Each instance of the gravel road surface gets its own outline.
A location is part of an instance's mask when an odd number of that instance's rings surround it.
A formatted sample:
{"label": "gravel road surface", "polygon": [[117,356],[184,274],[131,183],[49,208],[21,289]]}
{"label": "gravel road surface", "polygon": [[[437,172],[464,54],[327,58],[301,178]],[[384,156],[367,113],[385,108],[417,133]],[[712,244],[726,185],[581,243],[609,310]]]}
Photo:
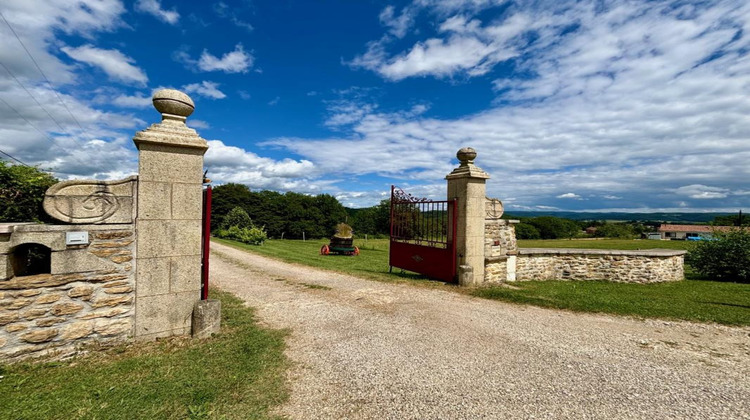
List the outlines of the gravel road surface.
{"label": "gravel road surface", "polygon": [[750,329],[657,320],[641,320],[603,315],[573,313],[473,298],[459,293],[404,284],[382,283],[281,262],[212,242],[211,279],[219,288],[236,294],[256,309],[263,325],[291,330],[286,353],[293,365],[287,374],[292,397],[278,412],[293,419],[500,419],[504,418],[691,419],[750,419]]}

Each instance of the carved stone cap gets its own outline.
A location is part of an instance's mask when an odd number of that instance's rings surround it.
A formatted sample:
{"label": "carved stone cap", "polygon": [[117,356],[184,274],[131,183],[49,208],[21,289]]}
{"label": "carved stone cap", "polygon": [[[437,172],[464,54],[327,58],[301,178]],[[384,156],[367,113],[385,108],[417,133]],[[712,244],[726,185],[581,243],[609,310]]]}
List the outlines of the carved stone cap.
{"label": "carved stone cap", "polygon": [[133,140],[136,145],[140,150],[142,144],[148,144],[199,149],[204,151],[208,149],[207,142],[194,130],[184,125],[187,118],[195,109],[193,101],[187,94],[173,89],[163,89],[156,92],[153,96],[152,101],[156,110],[162,114],[162,122],[152,125],[145,130],[137,132]]}
{"label": "carved stone cap", "polygon": [[459,167],[453,170],[450,174],[446,176],[447,180],[459,178],[468,178],[489,179],[490,175],[478,167],[474,165],[474,160],[477,155],[476,150],[470,147],[466,147],[459,149],[456,155],[460,163]]}
{"label": "carved stone cap", "polygon": [[191,98],[186,94],[180,91],[172,89],[162,89],[154,93],[152,100],[153,105],[163,116],[163,118],[170,118],[167,116],[175,116],[180,117],[184,120],[193,113],[195,106]]}

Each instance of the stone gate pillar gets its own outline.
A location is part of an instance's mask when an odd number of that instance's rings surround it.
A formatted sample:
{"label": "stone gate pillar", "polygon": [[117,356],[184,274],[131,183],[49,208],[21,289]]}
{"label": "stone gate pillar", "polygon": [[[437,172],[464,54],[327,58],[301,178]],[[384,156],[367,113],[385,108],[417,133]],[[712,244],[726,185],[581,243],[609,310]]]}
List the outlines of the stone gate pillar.
{"label": "stone gate pillar", "polygon": [[[458,199],[457,234],[456,240],[457,248],[457,263],[459,267],[459,281],[461,285],[469,286],[481,284],[484,280],[485,263],[484,265],[485,223],[486,180],[491,176],[473,164],[477,154],[473,148],[467,147],[459,150],[456,155],[461,165],[446,176],[447,184],[447,199]],[[466,271],[463,276],[461,266],[471,266],[472,270]]]}
{"label": "stone gate pillar", "polygon": [[162,121],[136,134],[133,140],[139,151],[139,169],[136,228],[137,233],[136,256],[136,314],[135,337],[145,339],[190,333],[193,305],[200,300],[201,276],[201,239],[203,156],[208,148],[207,142],[184,123],[195,108],[190,96],[175,90],[165,89],[154,93],[153,105],[162,115]]}

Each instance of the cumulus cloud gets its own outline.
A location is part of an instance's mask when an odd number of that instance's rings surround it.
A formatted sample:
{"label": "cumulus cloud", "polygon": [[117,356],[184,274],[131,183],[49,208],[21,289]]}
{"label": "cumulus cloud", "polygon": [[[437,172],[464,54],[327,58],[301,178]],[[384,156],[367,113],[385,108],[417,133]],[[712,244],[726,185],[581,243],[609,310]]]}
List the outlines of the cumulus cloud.
{"label": "cumulus cloud", "polygon": [[218,89],[219,84],[214,82],[207,81],[203,81],[200,83],[196,83],[185,85],[182,88],[185,92],[190,93],[195,93],[202,96],[212,99],[222,99],[226,97],[224,93]]}
{"label": "cumulus cloud", "polygon": [[242,44],[237,44],[234,51],[224,54],[219,58],[211,54],[206,50],[203,51],[197,63],[198,68],[203,71],[222,71],[226,73],[247,73],[248,69],[252,67],[254,59],[252,55],[244,51]]}
{"label": "cumulus cloud", "polygon": [[730,193],[729,189],[724,188],[707,186],[699,184],[692,184],[694,185],[683,186],[676,189],[675,191],[678,195],[682,195],[697,199],[719,199],[726,198]]}
{"label": "cumulus cloud", "polygon": [[[734,1],[687,6],[669,2],[611,5],[599,7],[598,3],[569,1],[544,10],[514,4],[498,21],[482,21],[463,8],[459,14],[440,19],[435,44],[424,42],[392,56],[385,50],[391,45],[377,40],[367,48],[374,69],[394,80],[412,75],[469,75],[489,69],[498,51],[516,54],[512,61],[519,71],[496,77],[499,100],[492,109],[454,118],[404,117],[404,113],[382,111],[374,101],[369,108],[341,107],[341,116],[334,112],[326,120],[343,131],[339,135],[317,139],[282,138],[272,141],[328,170],[340,170],[354,160],[358,164],[347,170],[354,174],[376,174],[384,177],[429,182],[442,178],[456,165],[455,150],[470,145],[480,153],[476,163],[493,176],[488,183],[489,194],[500,198],[513,196],[516,208],[541,206],[585,209],[596,205],[593,196],[620,201],[618,208],[724,208],[748,206],[745,181],[750,178],[750,144],[746,141],[750,128],[748,96],[750,83],[750,42],[750,4]],[[450,60],[431,62],[430,53],[466,38],[492,47],[459,65]],[[332,155],[328,150],[347,150],[345,157]],[[589,200],[571,199],[570,191]],[[422,51],[418,61],[412,51]]]}
{"label": "cumulus cloud", "polygon": [[134,10],[149,14],[166,23],[174,25],[178,22],[180,16],[176,9],[167,10],[163,10],[159,0],[137,0],[134,6]]}
{"label": "cumulus cloud", "polygon": [[556,196],[557,198],[572,199],[577,199],[579,200],[583,198],[579,195],[574,193],[568,192],[570,193],[566,193]]}
{"label": "cumulus cloud", "polygon": [[67,55],[77,61],[85,63],[99,68],[107,74],[110,78],[127,83],[133,83],[141,85],[145,85],[148,80],[148,78],[143,70],[132,64],[136,61],[115,49],[100,49],[90,44],[74,48],[66,46],[61,48]]}
{"label": "cumulus cloud", "polygon": [[205,156],[205,164],[208,169],[212,179],[220,183],[232,182],[246,184],[252,189],[268,189],[282,191],[292,190],[302,192],[321,194],[323,188],[330,185],[330,181],[316,179],[319,175],[314,164],[307,160],[295,160],[287,158],[279,160],[263,157],[238,147],[225,145],[221,140],[208,140],[209,148]]}

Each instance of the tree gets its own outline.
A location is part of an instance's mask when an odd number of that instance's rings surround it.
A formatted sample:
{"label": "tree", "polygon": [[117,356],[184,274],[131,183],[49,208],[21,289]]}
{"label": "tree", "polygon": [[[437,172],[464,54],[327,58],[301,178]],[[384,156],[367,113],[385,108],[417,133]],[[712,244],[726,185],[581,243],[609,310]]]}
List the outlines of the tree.
{"label": "tree", "polygon": [[698,242],[693,250],[688,253],[687,262],[700,273],[708,277],[718,280],[750,283],[750,229],[744,228],[739,228],[724,232],[714,232],[711,239]]}
{"label": "tree", "polygon": [[222,224],[221,223],[222,228],[227,229],[232,226],[236,226],[240,228],[249,228],[253,226],[252,220],[247,213],[241,207],[237,206],[230,211],[223,219]]}
{"label": "tree", "polygon": [[580,228],[577,223],[571,220],[550,216],[541,216],[524,220],[524,222],[534,226],[539,232],[542,239],[553,239],[572,238],[579,234]]}
{"label": "tree", "polygon": [[252,200],[252,194],[250,190],[246,185],[233,183],[229,183],[213,188],[212,194],[211,229],[214,230],[223,225],[223,218],[233,209],[237,207],[242,207],[247,213],[246,204]]}
{"label": "tree", "polygon": [[13,165],[6,162],[0,161],[0,222],[48,222],[53,221],[42,208],[42,204],[46,190],[59,181],[56,178],[34,167],[19,165]]}
{"label": "tree", "polygon": [[532,225],[525,223],[520,223],[515,225],[515,230],[517,239],[540,239],[541,237],[540,233],[538,229]]}
{"label": "tree", "polygon": [[636,235],[632,225],[627,224],[623,223],[606,223],[596,228],[597,229],[594,236],[599,237],[610,238],[631,239],[635,237]]}

